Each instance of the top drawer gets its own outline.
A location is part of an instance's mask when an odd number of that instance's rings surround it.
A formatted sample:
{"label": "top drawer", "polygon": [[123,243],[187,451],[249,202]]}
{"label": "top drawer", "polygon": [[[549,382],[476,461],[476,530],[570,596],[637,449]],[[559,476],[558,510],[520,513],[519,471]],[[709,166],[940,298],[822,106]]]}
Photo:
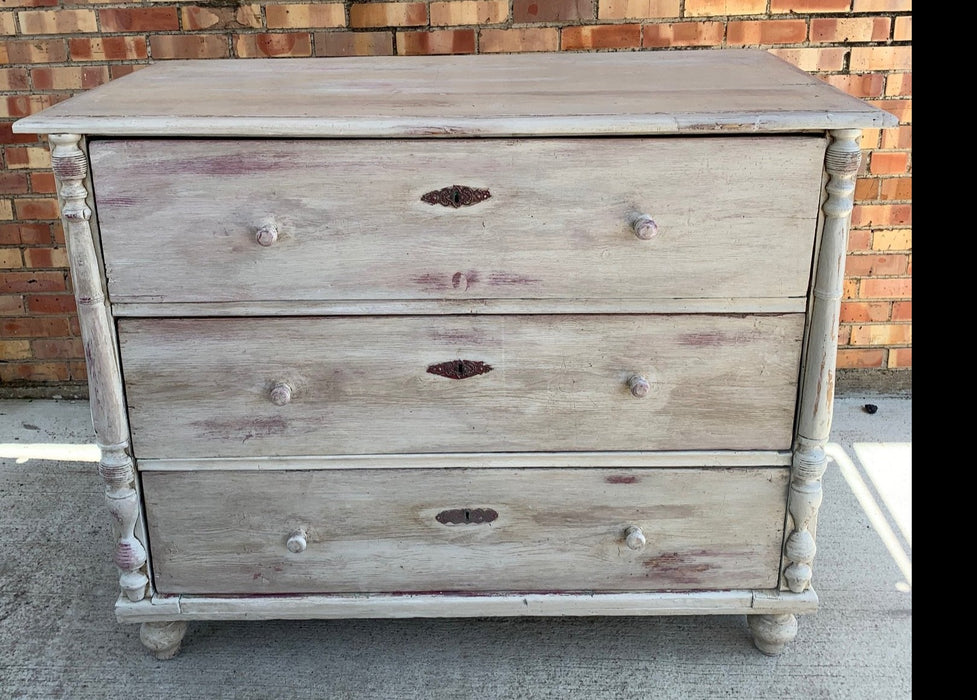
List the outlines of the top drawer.
{"label": "top drawer", "polygon": [[[818,136],[758,137],[538,139],[297,140],[94,140],[89,147],[109,292],[114,302],[188,302],[316,300],[765,298],[804,297],[807,292],[821,187],[824,140]],[[465,191],[447,192],[444,205],[425,201],[424,194],[456,186],[487,190],[490,196],[464,207]],[[657,236],[640,240],[630,226],[635,214],[648,214],[657,224]],[[272,224],[278,238],[266,231],[263,246],[256,241],[260,227]]]}

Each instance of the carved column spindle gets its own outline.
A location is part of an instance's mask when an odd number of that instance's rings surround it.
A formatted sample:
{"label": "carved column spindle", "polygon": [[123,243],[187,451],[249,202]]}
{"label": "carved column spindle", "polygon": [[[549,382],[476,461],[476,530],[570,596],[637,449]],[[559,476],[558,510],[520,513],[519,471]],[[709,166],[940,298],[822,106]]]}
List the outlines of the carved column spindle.
{"label": "carved column spindle", "polygon": [[788,507],[793,526],[785,545],[784,554],[789,563],[784,573],[788,588],[795,593],[804,592],[810,585],[816,548],[813,531],[822,497],[821,479],[828,465],[824,447],[830,434],[838,338],[838,327],[849,231],[856,177],[861,160],[860,141],[861,131],[856,129],[831,131],[832,140],[827,149],[825,167],[829,177],[826,187],[827,197],[823,205],[824,222],[812,300],[811,318],[802,383],[797,440],[795,444]]}
{"label": "carved column spindle", "polygon": [[99,472],[104,481],[106,501],[115,522],[116,544],[113,559],[120,572],[120,586],[130,601],[139,601],[145,597],[149,581],[145,571],[147,554],[144,546],[135,535],[135,528],[140,514],[133,463],[129,451],[129,433],[122,390],[122,385],[108,310],[104,296],[90,222],[92,211],[87,205],[88,193],[85,183],[88,173],[87,157],[79,147],[80,135],[55,134],[50,136],[52,147],[52,167],[56,179],[87,366],[91,411],[96,441],[102,452]]}

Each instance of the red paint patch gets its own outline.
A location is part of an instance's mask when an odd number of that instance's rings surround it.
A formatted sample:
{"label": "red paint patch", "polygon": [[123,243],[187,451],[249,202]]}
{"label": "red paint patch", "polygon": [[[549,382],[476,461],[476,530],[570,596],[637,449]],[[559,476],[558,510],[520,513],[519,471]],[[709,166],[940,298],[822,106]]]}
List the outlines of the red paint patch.
{"label": "red paint patch", "polygon": [[630,484],[635,483],[639,480],[638,477],[631,475],[610,475],[605,478],[605,482],[612,484]]}

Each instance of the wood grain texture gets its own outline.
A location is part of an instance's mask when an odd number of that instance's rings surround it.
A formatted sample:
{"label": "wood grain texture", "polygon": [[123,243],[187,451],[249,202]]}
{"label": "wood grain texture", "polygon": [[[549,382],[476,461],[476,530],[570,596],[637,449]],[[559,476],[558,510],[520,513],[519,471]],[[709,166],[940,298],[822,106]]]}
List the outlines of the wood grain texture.
{"label": "wood grain texture", "polygon": [[[140,456],[173,458],[413,452],[596,450],[746,449],[787,450],[791,442],[803,316],[551,316],[433,317],[290,319],[123,319],[118,324],[134,444]],[[457,381],[427,373],[430,364],[461,358],[487,362],[494,371]],[[626,381],[638,371],[648,378],[652,389],[642,400],[632,397]],[[281,380],[293,388],[291,403],[280,407],[271,402],[268,391]]]}
{"label": "wood grain texture", "polygon": [[[347,141],[97,141],[90,146],[109,291],[114,301],[201,302],[386,299],[564,299],[577,297],[625,299],[764,297],[806,297],[809,285],[825,140],[819,136],[696,139],[614,139]],[[460,209],[430,205],[421,199],[426,190],[456,182],[491,189],[492,199]],[[630,225],[634,210],[653,214],[660,233],[651,241],[636,238]],[[258,245],[254,237],[270,218],[277,224],[278,238],[271,246]],[[769,261],[764,275],[756,275],[756,265]]]}
{"label": "wood grain texture", "polygon": [[666,52],[556,53],[435,57],[371,57],[311,59],[163,61],[14,123],[15,132],[49,133],[53,131],[129,135],[391,137],[442,136],[536,136],[582,134],[653,134],[788,131],[895,126],[896,118],[832,87],[758,49]]}
{"label": "wood grain texture", "polygon": [[[502,470],[243,472],[153,472],[142,475],[157,588],[162,593],[233,594],[327,592],[657,590],[775,588],[778,579],[789,471],[784,468],[763,469],[630,471],[628,480],[607,479],[620,474],[597,470]],[[435,518],[440,511],[460,507],[490,507],[499,514],[494,522],[477,525],[443,525]],[[624,539],[630,525],[640,526],[648,542],[639,552],[629,549]],[[298,528],[306,532],[307,550],[294,555],[285,542]]]}
{"label": "wood grain texture", "polygon": [[814,590],[809,588],[801,594],[761,590],[668,591],[632,593],[600,593],[442,594],[318,594],[226,596],[177,595],[159,596],[135,603],[121,597],[114,608],[119,622],[136,623],[159,620],[262,620],[295,619],[483,617],[492,616],[629,616],[739,614],[813,613],[818,609],[819,599]]}

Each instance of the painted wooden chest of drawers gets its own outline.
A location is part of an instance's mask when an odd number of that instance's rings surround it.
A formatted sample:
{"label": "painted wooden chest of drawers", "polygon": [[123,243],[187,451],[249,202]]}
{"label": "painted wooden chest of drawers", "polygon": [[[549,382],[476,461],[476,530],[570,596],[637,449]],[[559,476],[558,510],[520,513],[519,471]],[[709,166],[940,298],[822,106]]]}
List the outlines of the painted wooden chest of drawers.
{"label": "painted wooden chest of drawers", "polygon": [[89,369],[91,403],[108,505],[116,524],[120,621],[140,622],[142,641],[162,659],[176,654],[189,620],[416,616],[746,614],[758,648],[776,654],[796,634],[796,615],[817,609],[811,566],[830,418],[838,311],[861,128],[892,125],[892,116],[843,94],[761,51],[692,52],[159,63],[16,123],[15,131],[49,134]]}

